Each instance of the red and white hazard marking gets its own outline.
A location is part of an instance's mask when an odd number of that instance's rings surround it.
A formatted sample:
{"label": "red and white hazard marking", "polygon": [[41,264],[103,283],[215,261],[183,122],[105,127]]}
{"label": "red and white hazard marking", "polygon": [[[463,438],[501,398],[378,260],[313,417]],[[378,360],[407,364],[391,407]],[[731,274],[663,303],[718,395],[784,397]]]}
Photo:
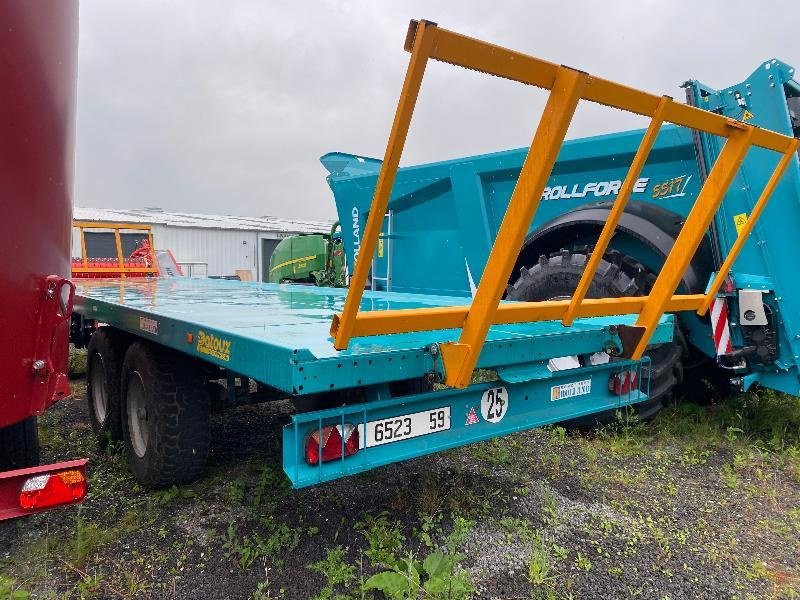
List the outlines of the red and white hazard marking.
{"label": "red and white hazard marking", "polygon": [[465,423],[467,425],[473,425],[479,423],[479,419],[477,415],[474,407],[471,407]]}
{"label": "red and white hazard marking", "polygon": [[732,347],[730,339],[730,332],[728,318],[728,311],[726,302],[724,298],[715,297],[711,305],[710,316],[717,355],[726,354],[732,352]]}

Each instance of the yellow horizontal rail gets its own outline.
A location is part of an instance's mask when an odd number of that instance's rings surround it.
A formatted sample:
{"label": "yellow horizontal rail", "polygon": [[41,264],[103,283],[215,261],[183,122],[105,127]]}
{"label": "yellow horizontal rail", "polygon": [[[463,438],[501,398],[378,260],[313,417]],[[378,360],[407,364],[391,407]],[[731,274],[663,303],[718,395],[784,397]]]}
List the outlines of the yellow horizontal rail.
{"label": "yellow horizontal rail", "polygon": [[[411,56],[361,243],[361,248],[342,313],[334,316],[331,326],[335,349],[346,349],[352,337],[429,330],[461,328],[459,341],[441,344],[447,386],[467,386],[491,325],[560,319],[567,326],[576,318],[637,313],[636,324],[627,329],[625,355],[633,359],[641,358],[662,315],[667,311],[693,310],[704,313],[798,146],[796,139],[671,100],[440,28],[434,22],[411,21],[405,45]],[[365,285],[428,59],[437,60],[550,90],[549,98],[527,154],[471,305],[391,311],[358,312]],[[500,304],[500,300],[577,106],[582,99],[652,118],[576,290],[569,300]],[[588,299],[584,298],[663,121],[728,138],[696,200],[648,296],[637,297]],[[707,295],[675,295],[676,289],[746,155],[753,145],[784,154]]]}
{"label": "yellow horizontal rail", "polygon": [[[545,89],[552,89],[557,72],[560,66],[531,56],[437,27],[435,34],[436,40],[429,58]],[[582,96],[586,100],[648,117],[653,116],[661,100],[659,96],[594,76],[589,76],[586,89]],[[728,135],[727,127],[732,119],[684,104],[672,103],[665,111],[663,117],[666,121],[724,137]],[[786,152],[791,138],[768,130],[758,129],[752,144],[779,152]],[[412,20],[412,29],[416,26]]]}
{"label": "yellow horizontal rail", "polygon": [[[369,336],[433,330],[462,328],[471,306],[452,306],[421,309],[403,309],[359,312],[354,325],[354,337]],[[549,300],[551,301],[502,303],[497,309],[493,324],[512,324],[524,322],[561,319],[569,307],[570,300]],[[646,296],[587,299],[581,304],[577,316],[579,318],[622,315],[640,312],[645,303]],[[673,295],[668,304],[669,310],[677,312],[698,309],[706,297],[702,294]],[[340,315],[335,315],[332,330],[336,332],[341,323]]]}

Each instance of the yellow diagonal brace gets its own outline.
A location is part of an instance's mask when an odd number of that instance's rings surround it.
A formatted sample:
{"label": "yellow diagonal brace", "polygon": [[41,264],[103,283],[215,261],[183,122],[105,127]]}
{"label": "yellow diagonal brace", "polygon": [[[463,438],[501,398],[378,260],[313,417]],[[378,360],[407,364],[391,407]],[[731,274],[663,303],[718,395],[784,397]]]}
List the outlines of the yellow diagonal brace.
{"label": "yellow diagonal brace", "polygon": [[710,286],[703,303],[697,311],[697,315],[704,315],[709,308],[731,268],[762,212],[787,167],[795,158],[800,140],[796,140],[782,157],[771,176],[740,232],[736,240]]}
{"label": "yellow diagonal brace", "polygon": [[443,358],[447,385],[461,388],[468,385],[479,354],[495,315],[499,303],[555,162],[575,110],[587,83],[588,74],[564,67],[559,67],[554,84],[510,200],[459,339],[457,353],[443,347]]}
{"label": "yellow diagonal brace", "polygon": [[650,152],[663,122],[663,116],[666,106],[673,101],[665,95],[660,101],[651,121],[644,135],[614,204],[587,263],[562,322],[566,327],[573,323],[578,307],[585,298],[600,262],[614,233],[638,178]]}
{"label": "yellow diagonal brace", "polygon": [[664,312],[669,299],[675,291],[696,251],[743,160],[751,144],[754,128],[731,122],[733,129],[696,200],[651,290],[647,300],[634,326],[639,328],[639,338],[630,357],[636,360],[641,358],[656,326]]}
{"label": "yellow diagonal brace", "polygon": [[338,350],[346,349],[352,336],[353,329],[377,242],[382,222],[387,209],[389,200],[429,55],[435,41],[436,28],[435,24],[424,21],[415,24],[415,31],[409,31],[414,36],[411,56],[402,89],[366,225],[363,231],[359,254],[352,277],[342,313],[337,323],[332,323],[331,334],[334,338],[334,347]]}

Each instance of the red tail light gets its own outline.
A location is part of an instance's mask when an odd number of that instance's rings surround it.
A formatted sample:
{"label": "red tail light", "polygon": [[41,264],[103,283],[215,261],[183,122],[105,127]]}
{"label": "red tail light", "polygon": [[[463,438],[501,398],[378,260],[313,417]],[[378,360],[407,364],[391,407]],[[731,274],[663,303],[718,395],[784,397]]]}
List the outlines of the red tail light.
{"label": "red tail light", "polygon": [[312,432],[307,439],[305,451],[307,463],[313,465],[353,455],[359,450],[359,436],[358,429],[348,422],[343,425],[328,426]]}
{"label": "red tail light", "polygon": [[638,376],[636,370],[624,370],[619,373],[613,374],[609,380],[609,390],[617,395],[625,395],[638,389]]}
{"label": "red tail light", "polygon": [[20,507],[25,510],[36,510],[79,501],[85,497],[87,489],[87,484],[85,476],[81,471],[74,469],[53,473],[45,473],[28,478],[24,483],[20,492],[19,499]]}

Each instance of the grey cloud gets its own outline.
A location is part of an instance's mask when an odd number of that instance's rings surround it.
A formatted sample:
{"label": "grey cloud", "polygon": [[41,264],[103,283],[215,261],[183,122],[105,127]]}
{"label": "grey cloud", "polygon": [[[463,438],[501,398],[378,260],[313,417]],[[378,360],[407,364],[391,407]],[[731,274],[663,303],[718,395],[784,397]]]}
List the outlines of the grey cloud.
{"label": "grey cloud", "polygon": [[[165,1],[82,0],[81,15],[76,204],[86,206],[125,208],[159,206],[168,210],[331,219],[335,213],[318,156],[333,149],[381,157],[408,57],[401,47],[409,18],[425,17],[448,28],[659,93],[680,97],[679,83],[692,76],[719,87],[741,80],[763,59],[774,56],[800,66],[795,29],[800,12],[797,1],[627,2],[369,2]],[[403,160],[407,164],[527,145],[545,99],[542,92],[435,63],[429,68]],[[572,137],[643,126],[641,119],[599,107],[582,107],[569,132]]]}

